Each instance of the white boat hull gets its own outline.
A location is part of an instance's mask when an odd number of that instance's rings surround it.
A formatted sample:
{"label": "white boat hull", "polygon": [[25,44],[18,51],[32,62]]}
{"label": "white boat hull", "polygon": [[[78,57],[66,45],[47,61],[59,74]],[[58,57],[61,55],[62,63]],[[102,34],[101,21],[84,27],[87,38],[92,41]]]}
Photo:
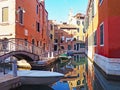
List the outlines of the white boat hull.
{"label": "white boat hull", "polygon": [[[42,84],[45,85],[49,85],[54,83],[58,81],[65,76],[63,75],[65,74],[63,74],[56,72],[45,71],[31,70],[21,70],[17,71],[17,76],[21,77],[20,78],[21,83],[24,85],[38,85]],[[12,72],[11,73],[12,75]]]}

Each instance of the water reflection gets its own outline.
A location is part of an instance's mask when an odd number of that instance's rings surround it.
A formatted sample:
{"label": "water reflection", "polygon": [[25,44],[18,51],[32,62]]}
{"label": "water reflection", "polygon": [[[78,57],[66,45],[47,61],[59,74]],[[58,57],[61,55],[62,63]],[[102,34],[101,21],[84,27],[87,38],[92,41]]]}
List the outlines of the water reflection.
{"label": "water reflection", "polygon": [[[103,75],[98,67],[93,64],[93,61],[88,58],[83,54],[75,54],[72,59],[67,62],[66,61],[63,65],[63,63],[59,63],[57,64],[58,66],[57,68],[59,72],[64,73],[66,78],[62,79],[58,82],[51,87],[55,89],[53,90],[120,90],[120,82],[118,81],[111,81],[106,79]],[[58,88],[60,89],[56,88],[61,86],[62,87],[64,87],[64,89]],[[66,88],[68,89],[65,89]]]}
{"label": "water reflection", "polygon": [[120,90],[120,82],[118,81],[111,81],[106,79],[103,75],[100,70],[97,66],[93,65],[93,64],[88,58],[88,69],[87,78],[88,86],[89,90]]}
{"label": "water reflection", "polygon": [[[57,71],[56,72],[64,73],[65,74],[65,78],[64,78],[57,82],[52,85],[48,86],[43,86],[39,85],[35,86],[24,86],[26,85],[19,87],[17,87],[19,88],[14,90],[120,90],[120,82],[118,81],[110,81],[105,78],[100,71],[100,69],[96,66],[95,66],[91,60],[87,58],[84,54],[74,54],[74,57],[73,55],[72,59],[65,60],[61,60],[53,65],[43,70]],[[44,87],[48,87],[47,89]],[[12,65],[7,65],[10,66]],[[1,71],[1,67],[0,69]]]}
{"label": "water reflection", "polygon": [[[65,85],[66,83],[66,88],[68,89],[65,89],[66,90],[77,90],[81,89],[86,90],[87,88],[86,80],[85,76],[86,66],[87,61],[85,60],[87,60],[84,54],[74,54],[73,58],[66,63],[67,62],[63,63],[59,62],[61,63],[59,63],[58,68],[60,72],[65,74],[65,78],[63,79],[62,79],[54,85],[53,86],[54,89],[57,90],[58,90],[56,87],[55,89],[55,87],[60,85],[60,83],[62,87],[63,86],[62,84],[63,84]],[[64,90],[62,89],[58,89],[60,90]]]}

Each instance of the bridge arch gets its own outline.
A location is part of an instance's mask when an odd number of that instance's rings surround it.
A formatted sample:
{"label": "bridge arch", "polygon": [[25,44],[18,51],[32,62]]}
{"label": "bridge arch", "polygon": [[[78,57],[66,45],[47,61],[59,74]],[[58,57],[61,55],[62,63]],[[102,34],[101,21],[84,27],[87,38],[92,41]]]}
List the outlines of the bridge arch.
{"label": "bridge arch", "polygon": [[1,56],[0,55],[0,60],[1,62],[8,58],[8,57],[13,56],[17,58],[18,60],[23,59],[27,60],[29,62],[37,60],[39,60],[39,56],[35,54],[24,51],[13,51],[11,52],[10,52]]}

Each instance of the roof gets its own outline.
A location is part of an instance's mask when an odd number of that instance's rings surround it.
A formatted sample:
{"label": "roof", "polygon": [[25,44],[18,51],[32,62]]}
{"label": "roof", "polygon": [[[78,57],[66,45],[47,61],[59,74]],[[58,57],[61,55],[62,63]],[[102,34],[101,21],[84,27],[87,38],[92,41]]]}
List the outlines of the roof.
{"label": "roof", "polygon": [[58,26],[61,28],[59,29],[77,29],[77,26],[76,25],[68,24],[62,24]]}
{"label": "roof", "polygon": [[84,19],[85,15],[81,13],[77,13],[74,17],[80,19]]}

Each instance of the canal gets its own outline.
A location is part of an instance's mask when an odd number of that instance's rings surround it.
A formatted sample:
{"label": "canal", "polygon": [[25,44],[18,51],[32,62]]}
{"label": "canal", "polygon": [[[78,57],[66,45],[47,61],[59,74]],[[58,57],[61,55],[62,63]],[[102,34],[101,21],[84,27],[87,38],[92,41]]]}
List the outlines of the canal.
{"label": "canal", "polygon": [[42,85],[23,85],[17,88],[11,90],[120,90],[120,82],[118,81],[111,81],[106,79],[102,74],[99,68],[95,65],[93,63],[90,59],[87,58],[85,54],[74,54],[71,59],[67,60],[69,59],[63,59],[57,60],[59,61],[50,67],[45,69],[46,70],[54,71],[55,72],[59,72],[65,74],[65,77],[59,81],[53,84],[48,86]]}

